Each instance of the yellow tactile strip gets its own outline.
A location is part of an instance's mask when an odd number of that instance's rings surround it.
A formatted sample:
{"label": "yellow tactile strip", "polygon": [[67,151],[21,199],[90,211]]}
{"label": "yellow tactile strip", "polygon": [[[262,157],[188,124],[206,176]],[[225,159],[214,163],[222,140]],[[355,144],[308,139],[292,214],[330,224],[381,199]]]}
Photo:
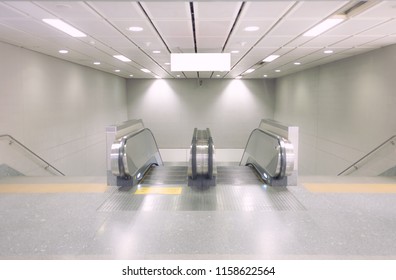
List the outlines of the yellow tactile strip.
{"label": "yellow tactile strip", "polygon": [[106,184],[89,183],[91,184],[0,184],[0,193],[103,193],[108,189]]}
{"label": "yellow tactile strip", "polygon": [[396,184],[359,184],[353,183],[355,184],[343,183],[345,184],[340,183],[334,184],[336,183],[330,184],[326,183],[303,183],[304,187],[311,192],[332,193],[396,193]]}
{"label": "yellow tactile strip", "polygon": [[172,195],[180,195],[182,191],[182,187],[141,187],[136,190],[135,194],[142,195],[153,194]]}

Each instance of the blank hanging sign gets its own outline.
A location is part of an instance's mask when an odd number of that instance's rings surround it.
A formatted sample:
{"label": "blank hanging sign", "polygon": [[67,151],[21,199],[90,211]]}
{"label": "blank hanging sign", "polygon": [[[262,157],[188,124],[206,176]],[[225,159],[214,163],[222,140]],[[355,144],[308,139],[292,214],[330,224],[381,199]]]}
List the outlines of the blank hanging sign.
{"label": "blank hanging sign", "polygon": [[230,71],[231,57],[229,53],[171,53],[171,71]]}

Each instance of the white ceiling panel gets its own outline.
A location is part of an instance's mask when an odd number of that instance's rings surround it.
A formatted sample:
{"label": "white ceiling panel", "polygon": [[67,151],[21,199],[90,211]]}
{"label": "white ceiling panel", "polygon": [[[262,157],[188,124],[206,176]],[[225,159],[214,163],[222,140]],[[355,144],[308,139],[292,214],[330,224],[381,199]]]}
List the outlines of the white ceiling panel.
{"label": "white ceiling panel", "polygon": [[258,47],[281,47],[285,45],[290,41],[293,40],[294,36],[266,36],[255,46]]}
{"label": "white ceiling panel", "polygon": [[93,37],[99,36],[104,37],[120,36],[120,33],[113,27],[103,20],[74,20],[73,22],[73,26],[83,32]]}
{"label": "white ceiling panel", "polygon": [[194,9],[195,17],[200,20],[212,20],[221,21],[225,20],[227,21],[235,19],[239,11],[242,2],[228,2],[222,1],[224,2],[194,2]]}
{"label": "white ceiling panel", "polygon": [[51,13],[52,14],[64,20],[86,19],[86,20],[90,19],[94,20],[95,19],[100,19],[100,16],[87,5],[81,1],[78,2],[74,1],[36,1],[35,4]]}
{"label": "white ceiling panel", "polygon": [[381,19],[356,19],[352,18],[330,30],[328,32],[324,33],[326,36],[337,36],[354,35],[358,33],[362,32],[379,24],[384,21]]}
{"label": "white ceiling panel", "polygon": [[378,26],[361,33],[361,34],[358,35],[369,36],[383,35],[383,36],[387,35],[396,34],[396,20],[391,20],[389,21],[384,23]]}
{"label": "white ceiling panel", "polygon": [[22,19],[26,18],[26,14],[24,14],[21,12],[13,8],[2,3],[0,3],[0,20],[3,19]]}
{"label": "white ceiling panel", "polygon": [[326,47],[335,44],[340,41],[344,40],[350,36],[345,35],[343,36],[322,36],[316,37],[309,41],[304,44],[303,43],[303,47]]}
{"label": "white ceiling panel", "polygon": [[294,1],[265,1],[261,2],[257,1],[258,2],[248,2],[245,4],[245,8],[243,13],[243,17],[247,19],[253,20],[257,20],[270,19],[274,20],[278,19],[284,15],[296,2]]}
{"label": "white ceiling panel", "polygon": [[191,21],[189,20],[178,20],[172,21],[169,20],[165,21],[153,21],[154,24],[157,29],[161,35],[161,36],[166,37],[170,36],[171,37],[184,37],[193,36],[192,25]]}
{"label": "white ceiling panel", "polygon": [[358,36],[353,36],[346,39],[331,46],[329,47],[342,48],[348,48],[357,47],[361,45],[365,44],[378,39],[382,37],[383,36],[362,36],[356,35]]}
{"label": "white ceiling panel", "polygon": [[[171,73],[169,64],[169,50],[174,53],[187,52],[194,52],[193,26],[190,10],[190,2],[180,1],[112,1],[106,0],[83,2],[85,1],[8,1],[4,2],[0,0],[0,41],[9,43],[62,59],[128,78],[130,73],[136,78],[153,78],[154,74],[163,77],[182,77],[197,78],[197,72],[181,73]],[[251,67],[260,68],[244,78],[261,78],[264,72],[271,73],[271,77],[279,76],[353,55],[369,50],[396,43],[396,28],[396,2],[382,1],[360,14],[354,14],[344,23],[317,37],[304,37],[300,35],[317,23],[357,2],[350,1],[227,1],[204,1],[198,0],[193,2],[196,36],[198,52],[221,52],[227,40],[224,52],[240,51],[231,55],[232,72],[228,73],[200,73],[200,77],[231,78],[242,73]],[[59,17],[87,34],[86,38],[73,38],[43,23],[41,18]],[[269,54],[278,54],[282,56],[273,62],[259,67],[258,63]],[[129,63],[120,62],[113,57],[118,52],[133,60]],[[323,55],[323,49],[329,46],[336,52],[332,55]],[[132,26],[139,26],[144,29],[140,32],[132,32],[127,29]],[[258,26],[259,30],[251,33],[243,29],[249,26]],[[58,53],[59,48],[69,49],[69,55],[63,56]],[[152,75],[143,73],[140,68],[146,68],[152,71]],[[297,67],[292,63],[299,59],[303,64]],[[94,60],[102,62],[98,67],[92,64]],[[276,68],[280,68],[283,72],[275,73]],[[114,72],[116,67],[120,69],[119,73]],[[152,53],[158,49],[161,53]],[[235,25],[230,35],[231,28]]]}
{"label": "white ceiling panel", "polygon": [[270,31],[269,35],[272,36],[290,36],[294,35],[295,36],[303,33],[313,26],[317,23],[317,19],[295,19],[291,20],[283,20]]}
{"label": "white ceiling panel", "polygon": [[292,11],[288,14],[287,19],[315,19],[320,20],[327,17],[331,15],[348,3],[348,1],[300,1],[295,7]]}
{"label": "white ceiling panel", "polygon": [[143,12],[140,8],[136,2],[114,1],[109,2],[103,1],[98,1],[94,2],[88,2],[88,4],[100,14],[104,17],[111,20],[145,20],[146,18]]}
{"label": "white ceiling panel", "polygon": [[197,37],[203,36],[206,37],[211,37],[209,36],[218,37],[222,37],[227,38],[228,35],[231,29],[233,22],[231,21],[220,21],[216,20],[210,21],[202,21],[200,20],[196,22],[196,31]]}
{"label": "white ceiling panel", "polygon": [[396,3],[393,1],[379,1],[378,4],[367,10],[359,14],[359,18],[369,18],[367,19],[374,18],[380,18],[385,19],[396,18]]}
{"label": "white ceiling panel", "polygon": [[191,20],[189,2],[171,2],[165,1],[159,2],[141,2],[141,4],[151,19],[158,20]]}

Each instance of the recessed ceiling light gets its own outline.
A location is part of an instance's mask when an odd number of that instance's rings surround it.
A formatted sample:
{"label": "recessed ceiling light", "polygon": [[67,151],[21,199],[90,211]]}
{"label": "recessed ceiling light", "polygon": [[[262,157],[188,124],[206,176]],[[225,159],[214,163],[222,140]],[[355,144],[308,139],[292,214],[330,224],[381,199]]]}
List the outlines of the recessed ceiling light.
{"label": "recessed ceiling light", "polygon": [[158,50],[153,50],[155,51],[151,51],[155,54],[158,54],[162,52]]}
{"label": "recessed ceiling light", "polygon": [[266,75],[263,75],[264,78],[268,77],[268,75],[264,74]]}
{"label": "recessed ceiling light", "polygon": [[140,71],[147,73],[151,73],[151,71],[147,69],[143,68],[139,70],[142,70]]}
{"label": "recessed ceiling light", "polygon": [[325,54],[329,54],[333,53],[333,50],[325,50],[324,52]]}
{"label": "recessed ceiling light", "polygon": [[219,73],[218,75],[217,73],[216,77],[220,77]]}
{"label": "recessed ceiling light", "polygon": [[98,62],[93,62],[94,65],[100,65],[102,63]]}
{"label": "recessed ceiling light", "polygon": [[340,23],[346,19],[346,16],[344,15],[337,15],[335,16],[334,16],[325,20],[314,27],[303,34],[303,36],[309,37],[313,37],[319,35]]}
{"label": "recessed ceiling light", "polygon": [[263,58],[263,62],[271,62],[280,57],[279,55],[271,55],[269,56],[264,59]]}
{"label": "recessed ceiling light", "polygon": [[251,73],[255,71],[256,70],[252,68],[245,71],[246,75],[247,74]]}
{"label": "recessed ceiling light", "polygon": [[169,62],[167,62],[163,64],[167,65],[171,65],[171,63]]}
{"label": "recessed ceiling light", "polygon": [[42,21],[63,32],[73,37],[86,37],[87,35],[75,28],[59,19],[42,19]]}
{"label": "recessed ceiling light", "polygon": [[130,73],[129,77],[133,77],[135,75],[131,74]]}
{"label": "recessed ceiling light", "polygon": [[251,32],[259,30],[259,27],[257,26],[247,26],[249,27],[245,27],[244,30],[245,31]]}
{"label": "recessed ceiling light", "polygon": [[119,71],[121,70],[118,69],[114,70],[114,72],[121,72]]}
{"label": "recessed ceiling light", "polygon": [[161,79],[161,77],[156,75],[155,78],[157,79]]}
{"label": "recessed ceiling light", "polygon": [[132,61],[128,58],[122,55],[113,55],[113,57],[120,60],[124,62],[129,62]]}
{"label": "recessed ceiling light", "polygon": [[139,32],[143,31],[143,28],[138,26],[132,26],[127,29],[130,31],[135,32]]}
{"label": "recessed ceiling light", "polygon": [[62,54],[67,54],[68,52],[68,50],[59,50],[58,52]]}
{"label": "recessed ceiling light", "polygon": [[301,65],[301,63],[299,62],[294,62],[294,65]]}
{"label": "recessed ceiling light", "polygon": [[178,78],[180,78],[180,75],[177,75]]}
{"label": "recessed ceiling light", "polygon": [[278,73],[282,71],[278,69],[274,71]]}
{"label": "recessed ceiling light", "polygon": [[235,54],[239,53],[239,50],[233,50],[229,53]]}
{"label": "recessed ceiling light", "polygon": [[243,76],[239,76],[235,77],[235,79],[241,79],[242,77]]}

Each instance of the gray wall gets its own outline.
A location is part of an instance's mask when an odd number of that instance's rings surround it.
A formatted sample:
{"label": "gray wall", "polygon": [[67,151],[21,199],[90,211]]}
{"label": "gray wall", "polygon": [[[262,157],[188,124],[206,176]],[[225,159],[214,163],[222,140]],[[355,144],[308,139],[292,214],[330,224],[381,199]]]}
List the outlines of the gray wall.
{"label": "gray wall", "polygon": [[251,131],[259,125],[260,118],[273,118],[274,110],[274,81],[262,80],[245,80],[203,79],[200,86],[197,79],[181,79],[169,80],[165,79],[151,80],[144,80],[132,79],[127,82],[128,93],[127,97],[128,113],[129,118],[141,118],[144,122],[153,132],[160,148],[189,148],[194,127],[201,129],[210,127],[216,148],[225,149],[239,149],[244,147]]}
{"label": "gray wall", "polygon": [[284,122],[300,126],[300,147],[299,173],[305,175],[334,175],[365,154],[383,141],[396,133],[396,45],[388,47],[290,75],[276,80],[276,96],[275,119]]}
{"label": "gray wall", "polygon": [[[116,76],[10,45],[0,43],[0,59],[1,63],[0,72],[0,134],[10,134],[28,146],[68,175],[105,175],[105,126],[122,121],[127,118],[126,107],[126,80]],[[11,150],[0,140],[0,147],[2,154],[1,162],[8,162],[11,160],[4,157],[13,155],[5,151]]]}

